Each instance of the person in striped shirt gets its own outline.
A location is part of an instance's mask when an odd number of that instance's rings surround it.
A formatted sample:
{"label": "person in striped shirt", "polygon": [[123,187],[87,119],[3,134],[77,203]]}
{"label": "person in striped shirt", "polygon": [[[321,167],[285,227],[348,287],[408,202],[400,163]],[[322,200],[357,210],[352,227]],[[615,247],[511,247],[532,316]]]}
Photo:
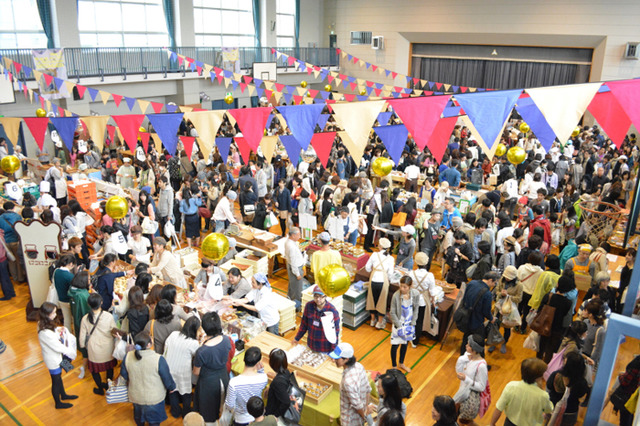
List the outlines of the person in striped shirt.
{"label": "person in striped shirt", "polygon": [[264,372],[262,361],[262,353],[258,347],[251,347],[244,353],[244,359],[245,367],[243,372],[229,381],[225,403],[228,409],[234,412],[234,426],[243,426],[248,425],[256,419],[247,412],[247,403],[250,398],[254,396],[261,396],[267,384],[268,380],[267,376]]}

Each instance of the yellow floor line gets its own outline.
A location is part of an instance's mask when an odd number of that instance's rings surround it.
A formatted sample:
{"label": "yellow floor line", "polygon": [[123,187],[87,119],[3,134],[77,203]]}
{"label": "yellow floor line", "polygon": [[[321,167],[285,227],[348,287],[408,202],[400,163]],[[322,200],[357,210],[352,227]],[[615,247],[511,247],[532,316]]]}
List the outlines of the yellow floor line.
{"label": "yellow floor line", "polygon": [[19,405],[26,414],[38,425],[44,426],[44,423],[27,407],[3,384],[0,383],[0,387],[14,402]]}
{"label": "yellow floor line", "polygon": [[[54,399],[50,396],[42,400],[35,404],[30,406],[29,409],[33,409],[38,406],[48,401],[52,400]],[[72,389],[77,386],[88,380],[89,379],[86,379],[68,387],[65,387],[65,391]],[[29,401],[25,401],[25,403],[27,402]],[[42,392],[43,391],[39,392],[42,393]]]}
{"label": "yellow floor line", "polygon": [[414,400],[414,397],[420,393],[430,381],[444,366],[449,359],[459,350],[453,349],[447,356],[434,371],[430,374],[419,388],[413,392],[413,394],[409,401],[408,400],[406,404],[407,408]]}
{"label": "yellow floor line", "polygon": [[22,308],[0,316],[0,318],[3,318],[25,310],[25,308]]}

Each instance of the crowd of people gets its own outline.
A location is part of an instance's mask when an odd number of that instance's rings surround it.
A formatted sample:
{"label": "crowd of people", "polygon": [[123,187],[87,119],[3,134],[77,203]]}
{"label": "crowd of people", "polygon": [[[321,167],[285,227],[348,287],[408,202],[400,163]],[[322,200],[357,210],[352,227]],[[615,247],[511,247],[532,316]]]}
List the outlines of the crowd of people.
{"label": "crowd of people", "polygon": [[[637,251],[629,247],[618,288],[611,288],[606,255],[612,250],[607,242],[597,240],[581,216],[580,202],[625,206],[633,190],[640,160],[635,134],[630,135],[618,149],[596,127],[584,127],[578,136],[545,152],[533,134],[520,134],[517,120],[510,121],[500,143],[522,147],[528,154],[521,164],[513,165],[504,157],[487,158],[466,127],[456,125],[441,164],[409,138],[396,169],[406,174],[405,188],[395,187],[389,176],[376,176],[370,164],[389,153],[374,133],[358,165],[337,136],[326,168],[317,158],[294,165],[281,153],[268,160],[259,149],[244,160],[233,143],[225,160],[216,148],[207,159],[195,148],[190,159],[180,146],[176,155],[157,151],[151,142],[146,154],[140,143],[133,155],[112,140],[102,152],[89,140],[87,152],[58,150],[52,159],[45,150],[37,152],[41,162],[52,166],[40,185],[40,199],[28,196],[4,203],[0,218],[0,279],[5,301],[16,295],[12,284],[26,281],[23,263],[19,242],[13,223],[36,219],[61,224],[64,251],[51,272],[63,318],[56,318],[56,306],[47,302],[40,309],[39,335],[57,409],[72,407],[62,383],[60,365],[76,357],[62,341],[57,321],[76,336],[82,358],[81,376],[87,369],[96,383],[94,393],[102,396],[114,374],[114,334],[130,341],[132,350],[120,362],[120,375],[127,380],[136,423],[158,424],[167,418],[163,403],[169,402],[173,417],[185,416],[193,409],[209,424],[232,410],[235,424],[274,424],[271,415],[281,419],[290,402],[280,396],[291,380],[285,352],[272,353],[268,361],[275,374],[265,404],[260,397],[267,384],[259,351],[244,350],[245,372],[229,379],[230,363],[237,345],[222,333],[220,318],[214,312],[201,316],[176,305],[176,290],[189,288],[177,257],[166,247],[172,237],[184,238],[189,246],[197,248],[204,233],[222,232],[239,223],[277,232],[287,239],[283,255],[288,277],[288,296],[302,315],[295,343],[306,333],[310,349],[331,355],[344,370],[341,388],[341,424],[362,425],[376,411],[378,425],[402,425],[407,408],[396,395],[397,378],[384,374],[377,380],[380,405],[367,405],[371,386],[349,343],[339,343],[340,316],[319,287],[313,287],[314,300],[303,307],[301,292],[324,266],[342,262],[340,253],[330,247],[334,240],[361,246],[371,254],[365,268],[370,273],[366,306],[372,327],[385,330],[391,321],[390,367],[412,372],[405,362],[409,344],[416,347],[428,325],[444,294],[431,270],[448,283],[464,289],[462,305],[470,310],[455,370],[461,386],[454,396],[435,396],[432,415],[437,425],[469,424],[486,411],[485,391],[491,375],[484,351],[507,353],[511,333],[527,333],[530,320],[546,306],[554,308],[551,331],[536,342],[537,357],[522,361],[522,381],[510,383],[500,396],[491,420],[493,425],[504,413],[507,424],[537,424],[563,400],[563,424],[576,424],[580,404],[586,401],[602,349],[608,314],[622,311]],[[204,261],[192,288],[203,299],[224,300],[263,319],[268,331],[278,335],[279,318],[268,277],[257,273],[248,281],[236,267],[224,275],[218,267],[237,253],[235,240],[230,238],[230,251],[219,263]],[[123,220],[109,217],[104,201],[96,218],[67,195],[66,176],[83,177],[91,168],[100,168],[103,179],[140,192],[137,198],[129,197],[129,210]],[[462,212],[454,192],[469,184],[491,184],[494,189],[483,192]],[[315,217],[321,248],[309,258],[297,242],[312,235],[306,216]],[[620,381],[630,397],[640,377],[632,367]],[[543,386],[542,377],[549,363],[561,352],[564,361]],[[406,271],[388,305],[391,276],[398,267]],[[129,281],[123,298],[114,295],[114,281],[121,276]],[[238,136],[238,128],[225,120],[219,136]],[[98,238],[91,247],[87,240],[87,227],[95,227]],[[286,131],[275,118],[268,133],[278,135]],[[193,124],[184,121],[180,133],[194,134]],[[487,337],[497,330],[503,341],[487,343]],[[152,285],[154,275],[171,284]],[[621,406],[621,424],[630,424]],[[121,262],[129,263],[136,269],[121,270]],[[580,301],[578,287],[589,290]],[[402,212],[402,224],[393,219]]]}

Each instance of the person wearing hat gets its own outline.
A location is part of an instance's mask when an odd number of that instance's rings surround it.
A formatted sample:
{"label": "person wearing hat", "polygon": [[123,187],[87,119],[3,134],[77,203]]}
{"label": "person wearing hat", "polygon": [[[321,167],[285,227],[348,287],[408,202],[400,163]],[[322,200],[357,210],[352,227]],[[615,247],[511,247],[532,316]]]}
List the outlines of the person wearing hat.
{"label": "person wearing hat", "polygon": [[366,309],[370,312],[371,318],[370,325],[379,329],[383,329],[386,325],[387,303],[389,287],[389,278],[394,270],[394,261],[393,257],[390,253],[391,243],[387,238],[380,238],[378,245],[380,250],[370,256],[365,266],[366,272],[371,272],[368,287]]}
{"label": "person wearing hat", "polygon": [[178,258],[171,252],[166,249],[167,241],[162,237],[156,237],[153,241],[153,250],[154,254],[152,262],[149,269],[150,273],[156,275],[180,288],[186,289],[187,285]]}
{"label": "person wearing hat", "polygon": [[305,306],[298,331],[292,343],[297,345],[304,335],[307,334],[307,345],[313,352],[328,353],[332,352],[336,347],[339,334],[340,320],[340,316],[337,310],[331,303],[327,301],[327,296],[317,284],[313,289],[313,300],[308,302]]}
{"label": "person wearing hat", "polygon": [[593,249],[591,245],[586,243],[584,244],[580,244],[578,248],[578,255],[568,260],[567,261],[564,267],[564,271],[573,271],[575,275],[576,285],[579,290],[587,291],[595,281],[596,267],[596,262],[589,259],[589,257]]}
{"label": "person wearing hat", "polygon": [[408,270],[412,270],[414,261],[413,257],[416,249],[415,230],[414,226],[410,225],[405,225],[401,227],[402,237],[399,242],[398,249],[398,254],[396,260],[396,265],[404,268]]}
{"label": "person wearing hat", "polygon": [[362,426],[367,420],[368,415],[367,410],[371,388],[367,373],[362,364],[357,362],[354,351],[353,346],[348,343],[342,342],[329,355],[334,361],[337,367],[344,369],[342,376],[340,387],[340,422],[342,426]]}
{"label": "person wearing hat", "polygon": [[526,196],[522,196],[518,201],[518,214],[516,222],[515,227],[524,227],[524,220],[532,221],[534,218],[533,210],[528,206],[529,200]]}
{"label": "person wearing hat", "polygon": [[219,233],[226,229],[231,224],[238,223],[233,212],[233,204],[237,197],[236,192],[229,190],[220,200],[216,206],[212,218],[215,222],[215,232]]}
{"label": "person wearing hat", "polygon": [[412,279],[414,288],[419,292],[420,296],[418,307],[418,314],[416,324],[416,330],[415,339],[411,342],[412,347],[416,348],[419,342],[424,326],[429,334],[437,336],[439,331],[437,327],[432,327],[433,322],[431,320],[433,311],[438,303],[444,299],[444,293],[441,287],[436,285],[433,273],[429,272],[430,260],[427,254],[422,252],[418,252],[415,257],[415,262],[418,268],[408,273]]}
{"label": "person wearing hat", "polygon": [[488,380],[488,368],[487,363],[484,358],[484,333],[477,334],[465,335],[463,339],[461,355],[458,359],[456,363],[455,369],[457,377],[460,382],[459,388],[453,398],[457,405],[459,403],[459,415],[458,419],[460,424],[467,424],[472,423],[479,413],[480,403],[479,405],[480,394],[486,387]]}
{"label": "person wearing hat", "polygon": [[267,331],[278,336],[280,316],[275,302],[271,287],[266,275],[262,273],[257,273],[253,275],[251,282],[252,289],[245,298],[232,300],[233,306],[239,306],[249,311],[257,312],[259,317],[267,325]]}
{"label": "person wearing hat", "polygon": [[123,157],[123,165],[117,170],[116,177],[116,183],[120,184],[123,189],[128,189],[134,187],[134,180],[136,176],[135,168],[131,165],[131,159],[127,157]]}
{"label": "person wearing hat", "polygon": [[[511,334],[511,329],[514,324],[509,322],[509,318],[519,318],[519,314],[517,311],[517,306],[522,299],[523,289],[522,285],[517,279],[517,268],[512,265],[508,265],[505,269],[495,289],[496,298],[495,315],[501,318],[501,324],[503,328],[504,341],[501,346],[500,353],[506,353],[506,346]],[[510,314],[503,314],[503,303],[510,303]],[[489,354],[495,350],[495,345],[488,348]]]}
{"label": "person wearing hat", "polygon": [[[471,335],[478,334],[484,338],[485,334],[484,320],[486,319],[491,322],[495,322],[496,318],[492,315],[492,306],[493,297],[491,291],[498,282],[500,278],[500,274],[495,271],[489,271],[484,276],[482,280],[473,280],[469,282],[464,293],[462,304],[467,308],[471,310],[471,314],[467,328],[467,332],[464,333],[460,350],[461,355],[465,354],[466,343]],[[475,305],[474,309],[471,308]]]}
{"label": "person wearing hat", "polygon": [[46,208],[57,207],[57,202],[54,197],[50,194],[51,188],[51,183],[45,180],[41,180],[39,187],[40,193],[40,197],[34,207],[34,211],[38,212],[42,212]]}
{"label": "person wearing hat", "polygon": [[442,209],[437,209],[432,211],[430,218],[423,223],[424,236],[421,240],[420,251],[427,256],[428,260],[426,271],[430,270],[431,263],[434,255],[437,249],[438,242],[440,238],[440,224],[442,217]]}
{"label": "person wearing hat", "polygon": [[342,258],[339,251],[332,249],[330,245],[331,239],[331,235],[326,231],[319,234],[318,238],[321,243],[321,248],[312,254],[311,259],[311,269],[314,275],[314,282],[318,284],[318,275],[325,266],[336,264],[342,266]]}

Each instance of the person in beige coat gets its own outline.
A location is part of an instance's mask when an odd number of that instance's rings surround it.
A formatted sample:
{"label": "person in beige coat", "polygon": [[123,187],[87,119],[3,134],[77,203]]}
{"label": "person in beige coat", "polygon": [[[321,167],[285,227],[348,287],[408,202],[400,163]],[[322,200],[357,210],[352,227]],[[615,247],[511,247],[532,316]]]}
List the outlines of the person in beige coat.
{"label": "person in beige coat", "polygon": [[104,392],[108,387],[107,383],[102,382],[101,376],[100,372],[105,372],[108,380],[113,379],[113,370],[117,363],[112,354],[114,349],[114,338],[111,331],[116,327],[113,317],[110,313],[102,311],[101,307],[103,300],[99,293],[92,293],[88,299],[88,304],[91,310],[81,319],[79,342],[80,348],[86,348],[88,353],[88,369],[91,373],[97,387],[92,391],[98,395],[104,395]]}
{"label": "person in beige coat", "polygon": [[[509,324],[505,325],[505,319],[508,315],[502,314],[502,307],[505,302],[509,303],[513,302],[517,308],[523,297],[523,288],[522,284],[517,278],[517,268],[512,265],[508,265],[505,269],[500,280],[496,286],[495,290],[496,298],[496,302],[495,315],[501,319],[503,330],[504,341],[501,346],[500,353],[506,353],[506,345],[511,334],[511,329],[512,325]],[[489,354],[495,350],[495,346],[490,346],[488,350]],[[511,304],[512,309],[516,308]]]}

